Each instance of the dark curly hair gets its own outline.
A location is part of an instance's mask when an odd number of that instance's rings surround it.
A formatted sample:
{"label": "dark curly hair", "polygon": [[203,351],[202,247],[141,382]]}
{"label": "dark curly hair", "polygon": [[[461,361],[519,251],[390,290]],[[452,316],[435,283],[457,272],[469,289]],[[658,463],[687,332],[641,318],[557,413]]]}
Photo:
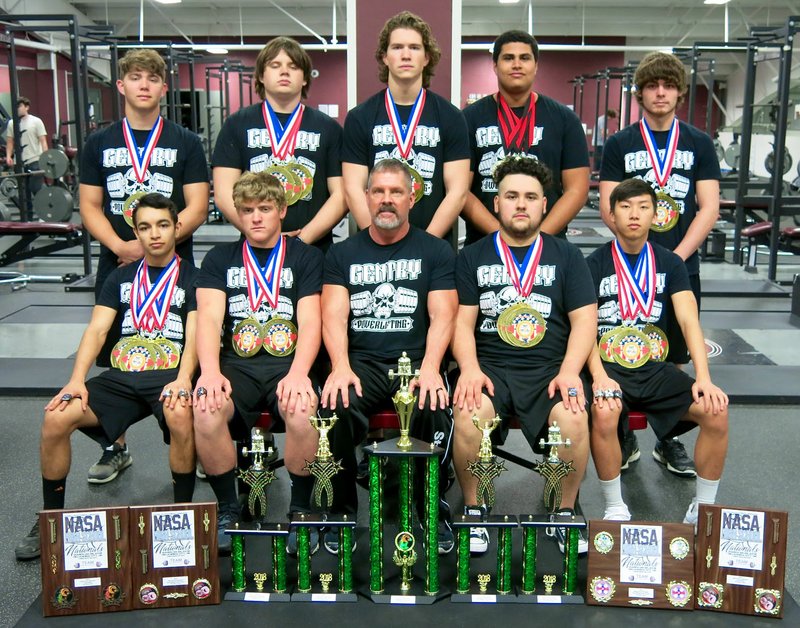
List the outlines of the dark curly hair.
{"label": "dark curly hair", "polygon": [[552,174],[550,169],[541,161],[535,158],[529,156],[517,154],[513,154],[506,157],[495,165],[492,177],[495,183],[498,187],[503,179],[510,175],[521,174],[536,178],[545,190],[552,185]]}
{"label": "dark curly hair", "polygon": [[441,51],[429,25],[420,17],[408,11],[404,11],[388,19],[380,34],[375,56],[379,66],[379,80],[383,83],[388,83],[389,70],[383,59],[387,52],[392,31],[402,28],[415,30],[421,35],[424,49],[428,57],[428,63],[423,70],[422,79],[423,88],[428,88],[436,66],[441,59]]}

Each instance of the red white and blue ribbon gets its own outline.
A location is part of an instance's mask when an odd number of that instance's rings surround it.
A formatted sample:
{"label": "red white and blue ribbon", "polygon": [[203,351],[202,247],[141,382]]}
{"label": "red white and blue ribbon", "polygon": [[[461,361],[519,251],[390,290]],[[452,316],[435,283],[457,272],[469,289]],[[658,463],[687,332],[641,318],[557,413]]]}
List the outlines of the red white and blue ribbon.
{"label": "red white and blue ribbon", "polygon": [[413,143],[415,132],[423,111],[426,99],[426,90],[422,87],[415,100],[408,118],[404,125],[400,119],[400,116],[390,91],[387,87],[385,95],[385,105],[397,147],[403,159],[408,159]]}
{"label": "red white and blue ribbon", "polygon": [[522,116],[518,116],[503,98],[502,94],[498,91],[497,95],[498,111],[498,118],[505,148],[507,152],[525,152],[533,143],[535,137],[536,99],[535,93],[531,93]]}
{"label": "red white and blue ribbon", "polygon": [[671,173],[677,148],[679,136],[679,126],[678,119],[674,118],[668,135],[665,149],[662,158],[657,147],[653,133],[646,121],[644,117],[640,121],[640,130],[644,143],[652,164],[656,181],[660,188],[664,189]]}
{"label": "red white and blue ribbon", "polygon": [[256,312],[265,298],[273,309],[277,308],[280,285],[280,279],[285,257],[285,237],[282,234],[266,261],[265,266],[261,267],[249,243],[245,240],[243,244],[243,253],[244,267],[250,307],[252,312]]}
{"label": "red white and blue ribbon", "polygon": [[175,291],[179,274],[180,258],[176,255],[172,260],[160,273],[155,282],[151,284],[146,261],[142,260],[133,279],[130,298],[131,314],[133,325],[137,330],[151,332],[165,327],[171,302]]}
{"label": "red white and blue ribbon", "polygon": [[151,158],[153,152],[158,143],[163,127],[163,119],[160,115],[149,133],[144,146],[141,150],[138,146],[127,118],[123,118],[123,132],[125,143],[131,159],[132,168],[137,181],[141,183],[144,181]]}
{"label": "red white and blue ribbon", "polygon": [[518,263],[509,247],[502,239],[498,230],[494,237],[495,249],[520,297],[528,297],[532,291],[536,273],[542,250],[542,238],[539,234],[529,248],[522,263]]}
{"label": "red white and blue ribbon", "polygon": [[262,113],[269,136],[273,155],[278,160],[285,161],[294,154],[295,149],[305,107],[302,103],[298,103],[285,125],[281,124],[278,116],[265,99],[262,108]]}
{"label": "red white and blue ribbon", "polygon": [[630,264],[618,241],[614,240],[611,250],[618,283],[618,296],[620,309],[623,320],[630,321],[635,319],[640,312],[644,321],[651,315],[655,300],[656,292],[656,279],[655,256],[651,244],[647,242],[637,258],[634,269]]}

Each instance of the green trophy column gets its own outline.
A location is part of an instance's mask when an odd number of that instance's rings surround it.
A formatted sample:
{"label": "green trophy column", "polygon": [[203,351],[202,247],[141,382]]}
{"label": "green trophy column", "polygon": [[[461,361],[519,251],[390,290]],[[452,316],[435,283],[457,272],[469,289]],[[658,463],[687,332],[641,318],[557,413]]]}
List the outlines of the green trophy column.
{"label": "green trophy column", "polygon": [[498,530],[497,570],[497,592],[501,594],[507,594],[511,592],[511,576],[512,554],[512,528],[503,527]]}
{"label": "green trophy column", "polygon": [[339,529],[339,590],[343,593],[350,593],[352,589],[352,528],[344,526]]}
{"label": "green trophy column", "polygon": [[284,593],[286,589],[286,541],[284,536],[273,536],[272,541],[273,588],[276,593]]}
{"label": "green trophy column", "polygon": [[532,527],[524,527],[523,532],[522,590],[522,594],[533,594],[536,587],[536,571],[537,549],[537,529]]}
{"label": "green trophy column", "polygon": [[429,595],[435,595],[439,590],[438,536],[439,482],[439,456],[431,456],[426,459],[425,503],[427,512],[426,532],[427,536],[426,551],[426,584],[425,593]]}
{"label": "green trophy column", "polygon": [[458,532],[457,579],[456,590],[458,594],[468,594],[470,587],[469,575],[470,565],[469,532],[469,527],[459,527]]}
{"label": "green trophy column", "polygon": [[572,595],[575,591],[577,583],[577,571],[579,540],[579,530],[576,526],[568,529],[565,545],[564,558],[563,595]]}
{"label": "green trophy column", "polygon": [[310,544],[310,529],[306,526],[298,526],[297,531],[298,557],[298,591],[303,592],[311,592],[311,587],[310,581],[311,577]]}
{"label": "green trophy column", "polygon": [[246,588],[245,563],[245,553],[244,540],[243,536],[239,534],[231,535],[231,554],[232,576],[232,587],[235,592],[244,592]]}
{"label": "green trophy column", "polygon": [[383,590],[383,484],[381,469],[381,460],[376,454],[369,457],[369,493],[370,529],[370,592],[380,594]]}

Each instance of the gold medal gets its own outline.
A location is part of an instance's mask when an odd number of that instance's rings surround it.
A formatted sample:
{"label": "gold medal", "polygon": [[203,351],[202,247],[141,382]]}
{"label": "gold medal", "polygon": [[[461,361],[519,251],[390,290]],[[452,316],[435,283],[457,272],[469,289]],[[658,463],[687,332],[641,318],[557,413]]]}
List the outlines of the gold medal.
{"label": "gold medal", "polygon": [[249,317],[236,324],[232,334],[232,345],[234,350],[239,356],[247,358],[256,355],[262,346],[263,340],[262,341],[263,328],[256,319]]}
{"label": "gold medal", "polygon": [[311,173],[309,169],[301,163],[293,161],[286,166],[289,171],[293,173],[299,182],[300,186],[300,189],[295,199],[295,202],[307,198],[311,193],[314,181]]}
{"label": "gold medal", "polygon": [[648,337],[650,344],[650,359],[654,361],[661,362],[665,361],[669,350],[669,343],[665,332],[658,327],[652,324],[647,324],[644,328],[643,333]]}
{"label": "gold medal", "polygon": [[412,190],[415,196],[415,202],[419,202],[424,195],[425,186],[424,185],[424,180],[421,174],[407,162],[404,162],[412,178]]}
{"label": "gold medal", "polygon": [[614,362],[611,346],[618,332],[625,329],[620,327],[616,327],[604,333],[601,337],[598,343],[598,346],[601,359],[606,362]]}
{"label": "gold medal", "polygon": [[546,323],[542,315],[536,310],[526,303],[520,302],[512,305],[505,309],[500,315],[497,323],[498,333],[503,341],[513,346],[524,348],[534,347],[542,340],[546,332]]}
{"label": "gold medal", "polygon": [[273,164],[265,171],[270,175],[274,176],[283,184],[285,193],[287,206],[293,204],[297,199],[301,189],[300,181],[293,171],[283,165]]}
{"label": "gold medal", "polygon": [[659,190],[656,194],[657,204],[654,219],[650,229],[655,232],[666,232],[674,228],[678,221],[680,216],[680,208],[677,202],[663,190]]}
{"label": "gold medal", "polygon": [[264,326],[262,336],[264,349],[271,355],[278,357],[282,357],[287,356],[294,352],[296,346],[297,336],[297,329],[291,321],[279,318],[274,318]]}
{"label": "gold medal", "polygon": [[119,370],[126,372],[139,372],[155,370],[159,369],[159,365],[167,364],[168,358],[162,348],[156,343],[137,335],[130,337],[121,349],[117,362]]}
{"label": "gold medal", "polygon": [[626,368],[637,368],[645,364],[648,360],[650,356],[650,340],[644,333],[633,327],[625,327],[620,328],[611,345],[612,357],[616,363]]}
{"label": "gold medal", "polygon": [[176,344],[162,335],[160,335],[152,341],[160,347],[166,358],[164,365],[159,367],[159,368],[164,370],[177,368],[180,360],[180,352]]}
{"label": "gold medal", "polygon": [[133,218],[133,213],[138,204],[139,200],[149,192],[144,191],[139,191],[130,195],[123,203],[123,217],[126,223],[132,228],[134,227]]}

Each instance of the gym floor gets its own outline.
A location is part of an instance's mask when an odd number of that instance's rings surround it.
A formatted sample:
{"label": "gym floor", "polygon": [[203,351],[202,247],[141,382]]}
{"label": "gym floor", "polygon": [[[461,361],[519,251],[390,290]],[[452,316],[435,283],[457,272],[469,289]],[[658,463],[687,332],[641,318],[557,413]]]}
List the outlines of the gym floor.
{"label": "gym floor", "polygon": [[[800,374],[800,329],[790,324],[791,288],[765,283],[765,255],[756,275],[729,263],[702,263],[704,327],[713,379],[731,396],[731,435],[727,466],[719,491],[718,503],[747,507],[789,510],[789,522],[800,520],[800,506],[792,474],[797,461],[795,439],[787,436],[796,430]],[[69,291],[59,284],[33,283],[15,291],[10,284],[0,284],[0,395],[4,396],[6,436],[0,443],[0,481],[5,488],[0,507],[0,626],[42,623],[39,600],[40,572],[38,563],[17,563],[12,548],[31,526],[41,502],[38,448],[39,427],[45,401],[68,380],[74,354],[93,305],[93,292]],[[67,507],[168,503],[171,499],[166,450],[154,421],[148,419],[129,430],[129,441],[134,463],[114,482],[103,487],[86,484],[86,472],[100,453],[95,443],[80,435],[73,437],[73,468],[67,484]],[[693,482],[673,476],[651,458],[654,435],[649,430],[637,432],[642,458],[623,474],[623,490],[636,520],[680,521],[694,491]],[[254,616],[249,605],[226,604],[214,609],[127,613],[115,616],[115,622],[127,625],[187,625],[210,619],[215,624],[234,619],[239,625],[263,625],[264,619],[305,625],[340,620],[352,624],[350,605],[318,611],[319,606],[297,605],[273,605]],[[440,625],[461,615],[464,621],[491,621],[492,612],[444,602],[424,611],[373,606],[362,598],[358,609],[389,625]],[[529,471],[508,463],[508,471],[497,480],[498,502],[493,512],[515,514],[541,511],[541,479]],[[648,610],[624,609],[571,608],[571,625],[613,626],[622,621],[674,625],[680,614]],[[41,275],[61,275],[82,270],[79,248],[2,269]],[[586,208],[572,224],[571,239],[586,253],[610,235],[594,211]],[[790,524],[785,586],[791,595],[800,590],[800,531]],[[603,516],[596,475],[590,464],[580,498],[588,519]],[[766,625],[769,620],[696,612],[686,618],[699,625]],[[281,470],[269,493],[270,511],[278,520],[288,508],[289,487],[285,470]],[[197,262],[213,243],[235,237],[228,227],[205,225],[196,235]],[[356,573],[364,573],[367,561],[366,524],[366,491],[361,492]],[[108,619],[94,615],[48,621],[68,625],[105,625]],[[511,431],[507,448],[524,456],[531,454],[519,431]],[[442,558],[442,585],[452,588],[455,554]],[[779,279],[789,280],[799,269],[792,258],[780,257]],[[530,612],[514,606],[504,606],[502,618],[530,622]],[[564,621],[557,609],[537,608],[541,620]],[[195,501],[214,499],[208,485],[198,480]],[[223,586],[230,582],[228,560],[220,562]],[[455,511],[462,507],[457,486],[449,494]],[[787,619],[800,616],[797,605],[787,600]],[[493,551],[472,572],[484,564],[493,572]],[[689,451],[693,450],[694,434],[683,437]],[[9,238],[0,238],[0,250],[11,244]],[[585,560],[581,561],[581,578],[585,577]],[[289,561],[290,579],[296,563]],[[325,561],[318,553],[314,563]]]}

